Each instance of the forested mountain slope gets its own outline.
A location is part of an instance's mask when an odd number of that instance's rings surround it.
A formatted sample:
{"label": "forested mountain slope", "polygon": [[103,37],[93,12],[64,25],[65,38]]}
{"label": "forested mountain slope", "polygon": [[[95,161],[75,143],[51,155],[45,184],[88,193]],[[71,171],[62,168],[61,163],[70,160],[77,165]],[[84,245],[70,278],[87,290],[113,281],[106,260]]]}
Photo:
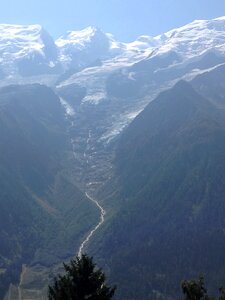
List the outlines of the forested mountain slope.
{"label": "forested mountain slope", "polygon": [[69,167],[72,157],[70,140],[66,131],[67,125],[59,98],[48,88],[39,84],[23,86],[8,86],[0,90],[0,217],[0,237],[1,241],[0,250],[0,297],[2,298],[4,293],[10,282],[18,282],[22,264],[50,266],[72,256],[78,248],[80,239],[95,221],[95,211],[85,197],[73,183],[72,176],[72,171]]}
{"label": "forested mountain slope", "polygon": [[219,108],[196,92],[188,83],[181,81],[173,88],[159,95],[131,124],[122,134],[117,145],[115,161],[115,174],[110,183],[104,188],[103,195],[113,195],[106,200],[117,203],[121,210],[112,217],[111,221],[104,233],[104,239],[99,242],[101,246],[92,253],[104,257],[106,263],[110,269],[112,280],[118,282],[120,288],[117,295],[118,299],[180,299],[180,283],[182,279],[195,276],[202,272],[206,274],[212,289],[223,285],[225,267],[223,263],[225,250],[224,229],[225,224],[224,215],[225,204],[224,200],[225,164],[225,111]]}
{"label": "forested mountain slope", "polygon": [[[224,262],[224,197],[225,115],[224,108],[225,16],[211,20],[198,20],[155,37],[141,36],[131,43],[118,42],[113,36],[93,27],[78,31],[70,31],[55,41],[40,25],[0,25],[0,79],[0,155],[0,299],[12,281],[17,283],[9,289],[4,300],[35,299],[46,297],[46,284],[62,262],[74,255],[99,222],[99,214],[104,212],[104,221],[83,248],[94,255],[106,270],[112,281],[118,284],[117,299],[180,299],[179,288],[181,279],[198,275],[200,271],[205,272],[212,288],[223,285]],[[13,83],[37,83],[32,85],[10,85]],[[53,88],[55,92],[39,83],[45,83]]]}

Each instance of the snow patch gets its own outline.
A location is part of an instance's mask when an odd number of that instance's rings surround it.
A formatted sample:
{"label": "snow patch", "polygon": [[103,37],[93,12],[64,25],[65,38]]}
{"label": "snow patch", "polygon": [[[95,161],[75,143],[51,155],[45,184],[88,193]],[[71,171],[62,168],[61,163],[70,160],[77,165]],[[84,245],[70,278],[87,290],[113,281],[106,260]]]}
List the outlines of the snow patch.
{"label": "snow patch", "polygon": [[92,93],[86,96],[85,97],[82,101],[82,104],[86,103],[84,102],[89,102],[90,104],[94,104],[96,105],[103,101],[106,97],[106,94],[104,90],[100,90],[102,91],[95,91]]}
{"label": "snow patch", "polygon": [[90,42],[92,36],[93,37],[99,29],[90,26],[80,31],[69,31],[63,36],[57,39],[56,42],[55,42],[58,47],[64,47],[68,45],[73,45],[78,47],[84,47],[85,45],[85,43]]}
{"label": "snow patch", "polygon": [[116,123],[112,125],[112,127],[108,129],[106,133],[100,138],[100,141],[108,144],[109,143],[124,130],[124,128],[128,126],[133,119],[143,110],[143,108],[136,111],[132,111],[122,115],[120,117]]}
{"label": "snow patch", "polygon": [[64,99],[60,97],[60,101],[65,110],[66,114],[69,116],[74,116],[75,114],[75,112],[71,105]]}

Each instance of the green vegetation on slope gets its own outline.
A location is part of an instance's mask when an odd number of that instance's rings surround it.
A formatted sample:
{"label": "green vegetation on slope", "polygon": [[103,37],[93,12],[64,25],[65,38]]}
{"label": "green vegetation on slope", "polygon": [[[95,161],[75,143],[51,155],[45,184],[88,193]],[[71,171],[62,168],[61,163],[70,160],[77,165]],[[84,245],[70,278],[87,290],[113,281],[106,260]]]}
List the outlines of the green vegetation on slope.
{"label": "green vegetation on slope", "polygon": [[65,275],[59,275],[58,278],[55,278],[53,285],[49,287],[49,300],[83,300],[87,299],[94,300],[107,300],[112,299],[115,292],[115,287],[112,288],[106,285],[106,279],[105,275],[101,269],[96,268],[96,264],[93,263],[93,258],[83,254],[81,257],[77,257],[69,262],[71,264],[64,264]]}
{"label": "green vegetation on slope", "polygon": [[223,283],[225,268],[223,262],[225,258],[225,242],[224,235],[225,221],[224,217],[225,203],[224,199],[225,195],[224,187],[225,177],[225,111],[219,109],[194,91],[190,85],[184,82],[180,82],[172,89],[163,93],[146,108],[123,133],[118,143],[115,161],[116,167],[116,174],[108,186],[109,192],[112,186],[116,191],[108,201],[114,201],[120,205],[120,211],[115,215],[105,231],[103,240],[99,241],[100,248],[93,252],[96,256],[103,257],[110,270],[112,280],[116,282],[120,288],[117,294],[117,299],[179,299],[180,288],[179,283],[184,277],[193,277],[201,270],[208,275],[211,290],[215,289]]}
{"label": "green vegetation on slope", "polygon": [[40,85],[28,85],[26,86],[9,86],[0,90],[0,213],[0,268],[4,271],[0,275],[0,298],[2,298],[10,282],[18,282],[22,264],[49,266],[74,255],[84,234],[95,224],[95,218],[98,212],[73,183],[72,170],[72,158],[70,141],[66,131],[67,126],[62,108],[58,97],[47,87]]}

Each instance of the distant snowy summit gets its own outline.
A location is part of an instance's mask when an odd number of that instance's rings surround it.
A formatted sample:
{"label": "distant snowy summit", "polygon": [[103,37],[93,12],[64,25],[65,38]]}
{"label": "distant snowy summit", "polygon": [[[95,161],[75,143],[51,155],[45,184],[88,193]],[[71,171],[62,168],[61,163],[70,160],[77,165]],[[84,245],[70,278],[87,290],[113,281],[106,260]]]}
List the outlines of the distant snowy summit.
{"label": "distant snowy summit", "polygon": [[70,31],[65,35],[56,40],[56,44],[60,50],[61,60],[69,62],[74,61],[74,59],[79,61],[80,63],[88,61],[90,63],[100,58],[104,60],[105,59],[111,58],[125,53],[131,51],[135,52],[140,51],[154,47],[158,43],[152,37],[146,36],[141,36],[135,41],[131,43],[125,43],[117,41],[113,35],[109,33],[104,33],[101,29],[93,27],[88,27],[80,31]]}
{"label": "distant snowy summit", "polygon": [[169,51],[174,51],[178,54],[187,59],[196,55],[200,55],[207,51],[212,50],[216,52],[224,52],[225,48],[225,17],[221,17],[211,20],[197,20],[180,28],[174,29],[165,33],[154,38],[154,40],[160,41],[160,46],[157,50],[155,54],[160,54],[166,53]]}
{"label": "distant snowy summit", "polygon": [[[65,59],[74,54],[79,56],[79,53],[85,52],[86,55],[93,55],[94,58],[108,58],[112,56],[124,54],[125,55],[129,52],[134,52],[134,53],[146,51],[150,53],[154,50],[154,55],[165,54],[170,51],[174,51],[184,59],[187,59],[196,55],[201,55],[206,51],[213,50],[216,52],[224,52],[225,46],[225,16],[211,20],[196,20],[191,23],[176,29],[171,30],[155,37],[147,36],[140,36],[133,42],[129,43],[125,43],[117,41],[112,34],[102,32],[100,29],[93,27],[88,27],[80,31],[70,31],[64,36],[56,40],[56,44],[60,50],[62,55],[61,57]],[[99,57],[98,56],[96,52],[98,51]]]}
{"label": "distant snowy summit", "polygon": [[198,20],[179,28],[171,30],[161,35],[155,37],[145,36],[141,36],[131,43],[125,43],[117,41],[112,34],[106,33],[99,29],[94,27],[88,27],[80,31],[70,31],[55,41],[40,25],[10,25],[4,24],[0,25],[0,78],[19,76],[24,77],[45,74],[59,74],[71,69],[78,71],[87,67],[100,66],[107,60],[113,59],[116,64],[116,59],[129,59],[131,64],[134,57],[134,64],[139,60],[168,55],[173,53],[177,63],[181,63],[209,53],[213,53],[218,56],[224,55],[225,51],[225,16],[211,20]]}
{"label": "distant snowy summit", "polygon": [[99,60],[103,60],[112,57],[121,53],[122,48],[120,44],[116,41],[112,35],[104,33],[103,31],[98,28],[92,27],[88,27],[80,31],[69,31],[63,36],[56,40],[56,44],[59,50],[60,56],[60,61],[67,66],[78,68],[90,64],[100,64]]}
{"label": "distant snowy summit", "polygon": [[58,63],[58,50],[51,36],[39,25],[30,25],[26,26],[20,25],[16,25],[0,24],[0,77],[4,77],[4,75],[8,75],[12,76],[18,74],[25,76],[35,75],[50,72],[55,68]]}

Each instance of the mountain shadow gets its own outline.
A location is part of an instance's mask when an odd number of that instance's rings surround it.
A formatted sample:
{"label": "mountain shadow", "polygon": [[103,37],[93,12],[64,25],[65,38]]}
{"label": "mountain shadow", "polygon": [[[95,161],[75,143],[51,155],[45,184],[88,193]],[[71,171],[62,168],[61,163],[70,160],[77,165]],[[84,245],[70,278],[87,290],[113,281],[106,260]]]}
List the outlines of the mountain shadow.
{"label": "mountain shadow", "polygon": [[180,283],[182,279],[198,275],[200,271],[206,274],[210,284],[209,289],[216,289],[223,284],[225,268],[223,262],[225,258],[225,243],[224,234],[225,222],[224,215],[225,203],[224,199],[225,195],[224,185],[225,179],[225,111],[206,99],[195,91],[190,84],[182,81],[175,85],[172,89],[162,93],[152,102],[136,118],[123,133],[118,141],[115,160],[115,174],[108,186],[104,188],[104,194],[107,190],[109,195],[114,190],[113,196],[107,200],[115,203],[121,209],[111,218],[111,223],[104,232],[104,237],[95,254],[103,257],[111,271],[111,278],[119,287],[116,299],[180,299]]}

